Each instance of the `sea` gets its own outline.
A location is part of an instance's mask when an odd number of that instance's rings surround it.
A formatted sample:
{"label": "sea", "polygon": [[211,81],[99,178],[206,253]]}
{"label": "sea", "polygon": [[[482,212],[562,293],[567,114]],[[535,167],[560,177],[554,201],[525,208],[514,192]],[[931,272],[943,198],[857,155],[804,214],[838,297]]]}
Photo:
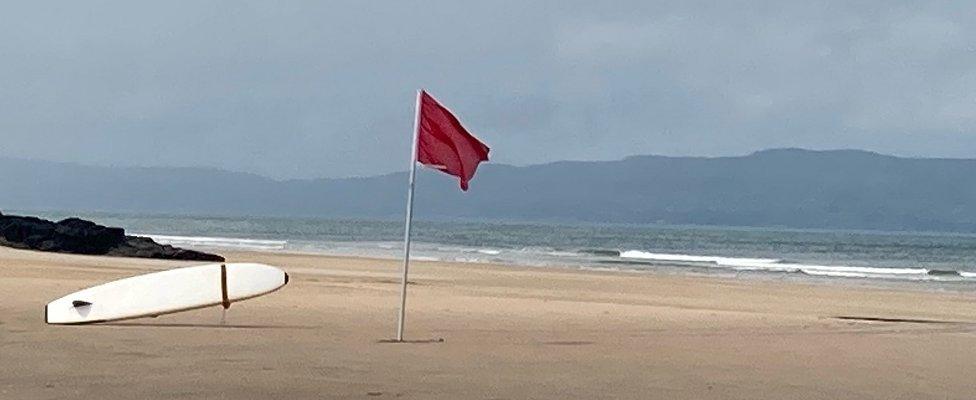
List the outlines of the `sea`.
{"label": "sea", "polygon": [[[542,268],[566,268],[643,273],[719,276],[732,278],[790,280],[863,285],[904,285],[935,290],[976,291],[976,234],[925,232],[899,232],[651,225],[555,224],[530,223],[414,221],[411,255],[413,260],[495,263]],[[163,215],[94,212],[22,211],[11,210],[11,214],[35,215],[53,220],[76,216],[105,225],[123,227],[128,234],[148,236],[163,244],[207,250],[233,249],[278,252],[293,252],[402,259],[404,221],[340,219]]]}

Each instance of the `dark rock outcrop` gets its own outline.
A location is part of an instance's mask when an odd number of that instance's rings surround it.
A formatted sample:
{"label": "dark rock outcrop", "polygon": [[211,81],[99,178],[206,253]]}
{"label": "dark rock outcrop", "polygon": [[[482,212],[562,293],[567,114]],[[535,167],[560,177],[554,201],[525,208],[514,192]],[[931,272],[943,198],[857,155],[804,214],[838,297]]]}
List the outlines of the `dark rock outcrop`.
{"label": "dark rock outcrop", "polygon": [[218,255],[177,248],[169,245],[161,245],[149,238],[136,236],[127,236],[122,228],[107,227],[77,218],[69,218],[58,222],[54,222],[34,217],[4,215],[0,212],[0,245],[17,248],[54,252],[78,254],[183,260],[210,261],[224,261],[224,258]]}

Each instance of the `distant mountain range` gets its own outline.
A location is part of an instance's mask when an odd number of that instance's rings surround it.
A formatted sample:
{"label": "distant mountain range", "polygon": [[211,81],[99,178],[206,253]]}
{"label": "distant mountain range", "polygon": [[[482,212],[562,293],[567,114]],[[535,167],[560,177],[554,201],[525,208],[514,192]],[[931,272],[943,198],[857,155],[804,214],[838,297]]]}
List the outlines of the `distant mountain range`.
{"label": "distant mountain range", "polygon": [[[976,160],[903,158],[856,150],[816,151],[777,148],[739,157],[686,157],[636,156],[617,161],[585,162],[563,162],[521,167],[493,164],[483,165],[466,193],[460,192],[453,178],[426,169],[419,176],[415,211],[418,219],[449,219],[558,222],[645,223],[897,230],[928,230],[976,232]],[[223,215],[297,216],[388,219],[402,218],[407,178],[404,172],[364,178],[277,181],[257,175],[199,168],[144,168],[100,167],[0,157],[0,209],[39,209]]]}

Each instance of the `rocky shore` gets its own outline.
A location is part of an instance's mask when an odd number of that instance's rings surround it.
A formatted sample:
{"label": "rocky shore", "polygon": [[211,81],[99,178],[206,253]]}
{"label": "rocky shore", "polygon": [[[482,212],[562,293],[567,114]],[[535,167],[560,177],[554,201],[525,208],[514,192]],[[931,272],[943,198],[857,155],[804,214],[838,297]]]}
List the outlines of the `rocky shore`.
{"label": "rocky shore", "polygon": [[15,248],[64,253],[94,255],[182,260],[211,261],[225,261],[222,256],[160,244],[147,237],[132,236],[126,235],[124,229],[99,225],[93,222],[76,218],[70,218],[55,222],[35,217],[5,215],[0,212],[0,245]]}

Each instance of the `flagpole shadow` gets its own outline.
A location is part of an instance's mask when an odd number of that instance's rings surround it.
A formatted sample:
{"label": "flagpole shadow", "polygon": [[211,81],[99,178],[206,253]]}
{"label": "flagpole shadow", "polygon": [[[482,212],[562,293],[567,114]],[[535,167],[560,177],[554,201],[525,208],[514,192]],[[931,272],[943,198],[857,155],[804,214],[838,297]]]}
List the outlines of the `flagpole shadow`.
{"label": "flagpole shadow", "polygon": [[443,343],[445,342],[444,338],[433,338],[431,339],[427,339],[405,340],[399,341],[395,339],[382,339],[377,341],[377,343],[384,344],[432,344]]}

